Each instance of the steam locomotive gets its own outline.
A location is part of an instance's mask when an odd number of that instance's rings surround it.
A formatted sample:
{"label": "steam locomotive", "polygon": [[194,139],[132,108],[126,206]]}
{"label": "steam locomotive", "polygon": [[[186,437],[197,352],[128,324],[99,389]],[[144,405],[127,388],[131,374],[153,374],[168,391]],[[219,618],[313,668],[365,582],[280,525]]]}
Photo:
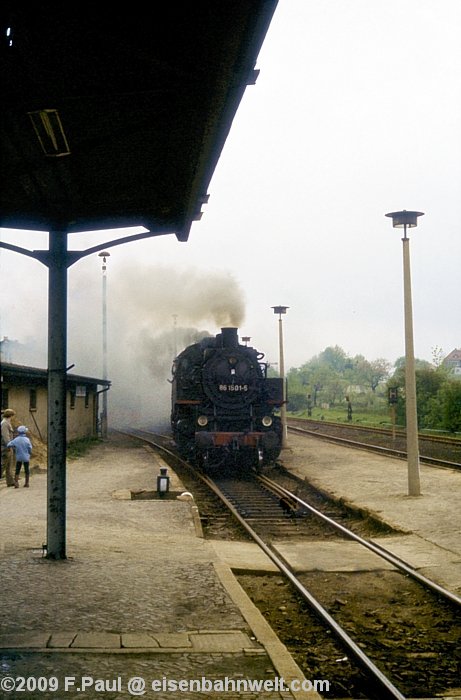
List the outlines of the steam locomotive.
{"label": "steam locomotive", "polygon": [[241,466],[258,471],[264,466],[274,462],[280,454],[282,443],[282,424],[280,416],[275,413],[282,406],[284,398],[283,378],[267,378],[268,362],[262,362],[264,355],[253,348],[239,343],[237,328],[224,328],[214,337],[206,337],[183,350],[175,359],[173,363],[171,425],[174,441],[181,454],[198,468],[231,470]]}

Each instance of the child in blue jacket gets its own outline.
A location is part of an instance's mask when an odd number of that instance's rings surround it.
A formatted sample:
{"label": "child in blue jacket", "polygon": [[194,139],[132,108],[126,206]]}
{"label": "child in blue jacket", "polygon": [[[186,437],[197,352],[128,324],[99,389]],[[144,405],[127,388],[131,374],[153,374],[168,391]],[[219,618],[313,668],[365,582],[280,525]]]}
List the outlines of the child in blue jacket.
{"label": "child in blue jacket", "polygon": [[25,477],[24,487],[29,487],[29,481],[30,471],[29,467],[32,450],[32,445],[30,440],[26,435],[28,431],[27,426],[20,426],[17,428],[18,436],[9,442],[6,446],[14,448],[15,452],[16,465],[14,485],[16,489],[20,486],[18,480],[22,465],[24,465]]}

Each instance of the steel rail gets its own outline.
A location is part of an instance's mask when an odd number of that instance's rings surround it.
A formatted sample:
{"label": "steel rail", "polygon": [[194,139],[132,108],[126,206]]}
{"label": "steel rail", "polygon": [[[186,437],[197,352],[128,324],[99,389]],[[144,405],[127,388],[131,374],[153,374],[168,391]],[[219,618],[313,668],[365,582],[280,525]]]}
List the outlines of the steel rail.
{"label": "steel rail", "polygon": [[[289,431],[300,434],[303,434],[344,446],[376,453],[400,459],[407,459],[407,452],[382,446],[359,442],[345,438],[331,435],[327,433],[320,433],[314,430],[309,430],[301,427],[289,426]],[[460,463],[419,455],[420,462],[430,464],[444,468],[461,469]]]}
{"label": "steel rail", "polygon": [[279,495],[288,497],[301,505],[329,525],[370,550],[396,567],[407,574],[412,578],[446,599],[457,606],[461,607],[461,598],[454,593],[445,589],[435,582],[427,578],[405,562],[391,553],[385,548],[361,537],[322,513],[282,486],[262,475],[260,475],[256,478],[267,487]]}
{"label": "steel rail", "polygon": [[394,698],[400,700],[405,700],[405,696],[401,693],[339,625],[334,619],[316,599],[302,584],[296,577],[290,567],[278,556],[270,548],[248,524],[235,507],[208,476],[200,475],[201,478],[208,486],[225,504],[231,512],[252,538],[283,574],[287,577],[318,616],[325,622],[351,653],[359,664],[363,668],[376,680],[384,692],[383,698]]}
{"label": "steel rail", "polygon": [[[375,433],[381,435],[392,436],[394,431],[390,428],[382,428],[370,425],[349,423],[330,421],[323,421],[311,419],[306,419],[290,417],[288,422],[299,426],[298,427],[310,425],[312,426],[329,426],[335,428],[346,429],[351,431]],[[461,438],[451,437],[448,435],[434,435],[430,433],[419,432],[418,435],[419,440],[456,446],[461,446]],[[401,428],[396,428],[395,433],[396,437],[406,438],[406,430]]]}

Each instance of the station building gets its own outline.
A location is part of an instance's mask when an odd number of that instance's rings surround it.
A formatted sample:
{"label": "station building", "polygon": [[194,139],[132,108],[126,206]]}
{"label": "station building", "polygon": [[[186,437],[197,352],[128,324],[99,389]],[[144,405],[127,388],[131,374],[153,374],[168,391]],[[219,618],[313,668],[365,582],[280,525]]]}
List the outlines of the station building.
{"label": "station building", "polygon": [[[32,431],[38,435],[43,443],[47,443],[48,397],[48,374],[47,370],[2,361],[1,368],[1,411],[8,407],[14,409],[16,413],[15,422],[27,425]],[[100,398],[102,393],[109,390],[111,382],[104,379],[68,374],[66,395],[67,409],[67,441],[98,436],[100,429],[99,421],[100,411]]]}

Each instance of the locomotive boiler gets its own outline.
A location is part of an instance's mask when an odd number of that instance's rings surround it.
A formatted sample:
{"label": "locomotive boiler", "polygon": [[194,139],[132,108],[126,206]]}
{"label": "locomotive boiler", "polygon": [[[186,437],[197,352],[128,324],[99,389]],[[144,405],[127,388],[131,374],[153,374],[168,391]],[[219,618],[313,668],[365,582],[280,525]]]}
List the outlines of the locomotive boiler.
{"label": "locomotive boiler", "polygon": [[277,412],[283,404],[283,378],[268,378],[268,363],[263,361],[264,355],[253,348],[239,343],[237,328],[224,328],[214,337],[206,337],[183,350],[175,359],[173,363],[171,425],[175,444],[182,455],[200,468],[234,469],[240,466],[258,471],[264,466],[274,462],[280,454],[282,443],[282,425],[280,416]]}

